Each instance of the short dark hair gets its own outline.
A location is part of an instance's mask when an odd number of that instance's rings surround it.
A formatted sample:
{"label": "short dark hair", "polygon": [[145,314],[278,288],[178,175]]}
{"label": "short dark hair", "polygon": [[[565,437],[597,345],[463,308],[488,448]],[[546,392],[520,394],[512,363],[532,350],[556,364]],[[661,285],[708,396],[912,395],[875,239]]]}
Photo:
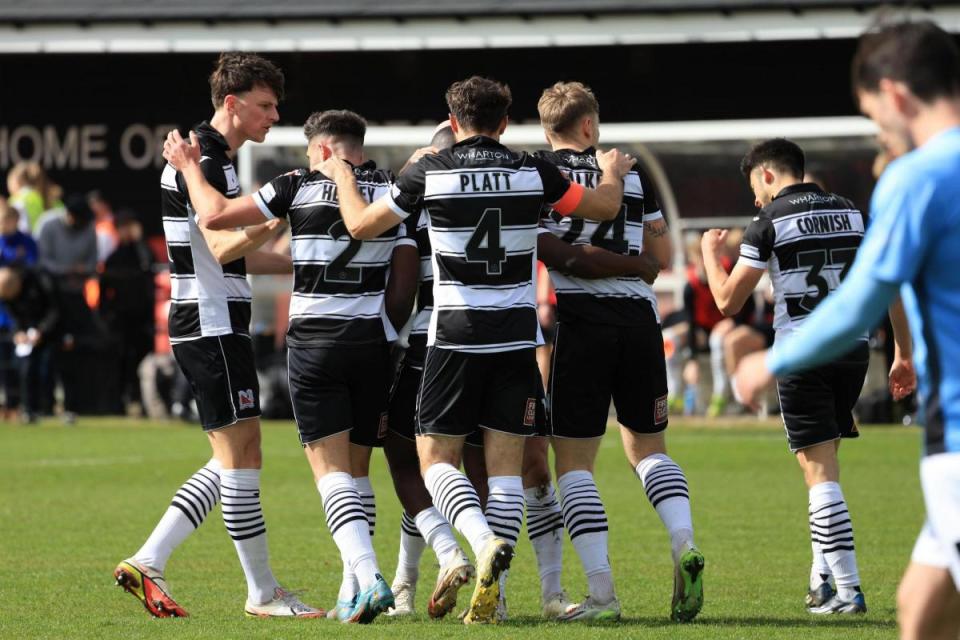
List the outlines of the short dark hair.
{"label": "short dark hair", "polygon": [[284,73],[270,61],[254,53],[236,52],[221,53],[209,78],[212,102],[215,110],[222,106],[227,95],[234,95],[252,90],[258,85],[271,89],[279,101],[284,97]]}
{"label": "short dark hair", "polygon": [[512,101],[511,91],[508,86],[497,81],[479,76],[473,76],[468,79],[456,82],[449,87],[446,93],[446,101],[450,112],[457,120],[460,126],[468,130],[487,133],[495,131],[506,116]]}
{"label": "short dark hair", "polygon": [[874,29],[861,36],[851,67],[852,86],[855,93],[859,90],[874,92],[878,90],[880,82],[884,78],[905,83],[920,100],[928,102],[940,97],[957,95],[960,91],[960,52],[952,36],[930,20],[891,24]]}
{"label": "short dark hair", "polygon": [[456,141],[456,137],[448,121],[446,121],[437,127],[430,142],[430,146],[436,147],[440,149],[444,149],[452,147]]}
{"label": "short dark hair", "polygon": [[315,112],[309,116],[304,126],[304,135],[308,141],[318,135],[333,137],[350,141],[361,147],[365,137],[367,121],[357,113],[347,110],[328,110],[321,112]]}
{"label": "short dark hair", "polygon": [[749,180],[751,174],[755,168],[769,164],[781,171],[787,172],[800,179],[804,177],[805,157],[803,150],[795,143],[784,138],[774,138],[755,144],[742,159],[740,169],[743,175]]}

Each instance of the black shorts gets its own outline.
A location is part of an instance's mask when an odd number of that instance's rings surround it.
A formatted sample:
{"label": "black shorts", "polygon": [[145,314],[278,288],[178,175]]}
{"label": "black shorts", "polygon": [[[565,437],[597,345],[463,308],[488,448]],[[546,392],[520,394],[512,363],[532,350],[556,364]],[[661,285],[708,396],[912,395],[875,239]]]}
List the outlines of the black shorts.
{"label": "black shorts", "polygon": [[637,433],[652,434],[664,431],[667,427],[667,384],[662,333],[651,308],[642,325],[631,327],[579,322],[558,324],[550,378],[549,401],[550,434],[555,437],[572,438],[592,438],[602,436],[605,432],[610,404],[612,398],[620,424]]}
{"label": "black shorts", "polygon": [[261,413],[258,381],[251,341],[247,336],[230,334],[221,336],[205,337],[172,345],[173,355],[191,386],[196,402],[202,427],[206,431],[216,430],[232,425],[240,420],[259,417]]}
{"label": "black shorts", "polygon": [[458,350],[430,347],[427,352],[418,402],[417,434],[422,435],[467,436],[481,428],[494,430],[521,436],[530,436],[535,434],[537,388],[539,375],[533,348],[487,354],[467,353]]}
{"label": "black shorts", "polygon": [[404,361],[400,363],[394,376],[389,395],[389,412],[388,427],[391,432],[405,439],[413,441],[416,435],[416,406],[423,370]]}
{"label": "black shorts", "polygon": [[301,443],[305,445],[345,431],[350,431],[350,442],[362,446],[381,446],[388,424],[389,347],[385,344],[364,346],[303,348],[290,346],[288,350],[288,371],[290,392]]}
{"label": "black shorts", "polygon": [[794,452],[801,449],[840,438],[855,438],[859,436],[852,412],[862,390],[868,366],[869,352],[867,344],[863,342],[860,346],[837,361],[805,372],[783,376],[777,379],[777,385],[781,410],[790,448]]}

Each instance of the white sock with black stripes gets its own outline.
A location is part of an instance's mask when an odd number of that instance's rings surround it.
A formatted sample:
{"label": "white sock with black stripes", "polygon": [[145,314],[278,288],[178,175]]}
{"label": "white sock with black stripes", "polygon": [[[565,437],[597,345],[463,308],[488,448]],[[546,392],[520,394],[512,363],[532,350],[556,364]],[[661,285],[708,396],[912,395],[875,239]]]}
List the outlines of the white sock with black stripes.
{"label": "white sock with black stripes", "polygon": [[854,536],[851,518],[839,484],[835,482],[825,482],[812,486],[809,491],[809,507],[811,536],[812,542],[819,545],[836,583],[838,596],[843,600],[850,601],[860,589],[860,582],[854,546]]}
{"label": "white sock with black stripes", "polygon": [[585,470],[569,471],[557,479],[560,492],[564,525],[579,556],[588,580],[590,595],[599,605],[609,603],[615,596],[612,574],[608,554],[608,529],[607,518],[592,474]]}
{"label": "white sock with black stripes", "polygon": [[724,356],[723,343],[725,336],[713,331],[709,337],[710,356],[712,379],[712,396],[717,397],[725,397],[727,393],[727,388],[728,377],[724,362]]}
{"label": "white sock with black stripes", "polygon": [[405,510],[402,514],[400,544],[397,567],[394,581],[416,585],[419,575],[419,564],[426,546],[426,541],[420,532],[414,519],[410,517]]}
{"label": "white sock with black stripes", "polygon": [[832,573],[824,555],[821,546],[818,542],[811,540],[812,552],[813,557],[810,575],[810,589],[816,589],[824,582],[829,582],[832,577]]}
{"label": "white sock with black stripes", "polygon": [[524,495],[521,476],[493,476],[488,478],[488,485],[489,489],[485,512],[486,520],[490,528],[496,536],[504,540],[515,548],[523,522],[524,512]]}
{"label": "white sock with black stripes", "polygon": [[376,506],[375,495],[368,475],[363,477],[354,477],[353,479],[361,500],[368,522],[370,538],[374,538],[376,525]]}
{"label": "white sock with black stripes", "polygon": [[356,576],[359,589],[366,590],[375,584],[380,572],[370,538],[369,522],[353,478],[346,472],[332,472],[323,476],[316,484],[321,497],[328,527],[344,561],[345,567],[349,567]]}
{"label": "white sock with black stripes", "polygon": [[262,513],[260,491],[260,469],[222,469],[221,474],[221,499],[222,515],[227,531],[231,535],[247,580],[249,600],[254,604],[263,604],[273,599],[278,584],[273,574],[270,566],[265,522]]}
{"label": "white sock with black stripes", "polygon": [[146,541],[133,557],[137,562],[161,573],[165,572],[165,566],[172,552],[195,530],[202,524],[209,513],[220,500],[220,479],[221,463],[215,459],[211,459],[182,485],[176,492],[170,505]]}
{"label": "white sock with black stripes", "polygon": [[453,527],[466,537],[475,555],[479,556],[486,544],[494,535],[484,517],[476,491],[464,474],[448,463],[437,463],[430,466],[424,475],[425,484],[432,498],[434,504]]}
{"label": "white sock with black stripes", "polygon": [[415,527],[420,533],[425,541],[433,550],[441,567],[453,559],[452,555],[461,553],[460,546],[449,523],[437,509],[432,506],[419,512],[415,518]]}
{"label": "white sock with black stripes", "polygon": [[553,487],[550,483],[544,487],[532,487],[524,490],[527,508],[527,531],[536,556],[541,584],[541,596],[545,599],[561,592],[563,515]]}
{"label": "white sock with black stripes", "polygon": [[657,453],[649,456],[640,461],[636,467],[635,471],[642,484],[650,502],[657,512],[666,528],[671,540],[673,558],[676,562],[685,550],[694,546],[693,539],[693,528],[687,481],[681,468],[667,454]]}
{"label": "white sock with black stripes", "polygon": [[[353,481],[358,491],[368,523],[370,540],[375,536],[376,519],[376,510],[375,495],[369,477],[354,477]],[[359,582],[348,561],[344,561],[342,579],[338,599],[342,601],[350,601],[360,590]]]}

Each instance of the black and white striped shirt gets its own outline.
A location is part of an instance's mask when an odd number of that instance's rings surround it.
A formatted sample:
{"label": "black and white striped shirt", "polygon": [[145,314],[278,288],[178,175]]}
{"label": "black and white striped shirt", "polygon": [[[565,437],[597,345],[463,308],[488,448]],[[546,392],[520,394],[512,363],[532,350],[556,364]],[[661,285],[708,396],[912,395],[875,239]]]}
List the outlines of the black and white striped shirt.
{"label": "black and white striped shirt", "polygon": [[514,152],[489,137],[475,136],[435,155],[424,156],[398,178],[386,202],[400,216],[418,215],[425,208],[432,251],[433,293],[434,310],[428,329],[428,345],[477,353],[499,352],[534,347],[543,343],[536,312],[535,280],[536,266],[536,242],[540,216],[546,204],[559,203],[572,187],[555,166],[525,153]]}
{"label": "black and white striped shirt", "polygon": [[835,194],[823,192],[816,184],[803,183],[785,187],[753,220],[744,232],[739,261],[758,269],[768,268],[774,289],[775,309],[774,326],[778,335],[796,330],[821,301],[839,286],[852,264],[865,231],[865,218],[850,200]]}
{"label": "black and white striped shirt", "polygon": [[[640,307],[651,306],[659,322],[657,299],[652,287],[638,276],[625,276],[597,279],[578,278],[556,269],[549,269],[557,297],[558,318],[561,323],[579,320],[624,326],[635,326],[648,317]],[[545,229],[568,244],[592,244],[623,255],[639,255],[643,249],[644,223],[663,218],[653,183],[636,164],[625,177],[623,202],[618,216],[613,221],[597,222],[562,216],[553,211],[542,223]],[[597,165],[595,149],[591,147],[583,151],[565,150],[537,152],[538,156],[557,166],[572,180],[589,188],[597,188],[602,174]]]}
{"label": "black and white striped shirt", "polygon": [[[252,197],[267,218],[279,217],[288,219],[291,227],[291,251],[294,270],[294,289],[290,304],[287,344],[296,347],[344,346],[381,343],[394,340],[397,336],[385,313],[384,296],[393,249],[398,243],[414,245],[414,238],[405,238],[404,225],[399,225],[370,240],[358,240],[351,237],[341,217],[335,182],[318,171],[298,170],[273,179]],[[378,169],[372,160],[354,168],[358,188],[368,203],[388,193],[393,178],[390,172]]]}
{"label": "black and white striped shirt", "polygon": [[406,234],[415,239],[419,257],[418,285],[415,311],[408,339],[409,346],[405,354],[405,363],[419,369],[424,361],[430,321],[433,311],[433,275],[432,252],[428,229],[429,224],[427,211],[422,211],[419,215],[415,214],[408,217],[403,223],[406,227]]}
{"label": "black and white striped shirt", "polygon": [[[251,313],[251,290],[246,278],[245,262],[243,257],[221,266],[213,255],[201,233],[196,221],[196,214],[189,201],[187,187],[181,174],[168,164],[161,174],[161,211],[170,267],[171,301],[169,316],[169,332],[171,344],[205,337],[232,334],[248,335]],[[201,169],[208,183],[229,198],[237,197],[241,191],[235,167],[228,154],[230,148],[223,136],[205,121],[195,128],[201,149]]]}

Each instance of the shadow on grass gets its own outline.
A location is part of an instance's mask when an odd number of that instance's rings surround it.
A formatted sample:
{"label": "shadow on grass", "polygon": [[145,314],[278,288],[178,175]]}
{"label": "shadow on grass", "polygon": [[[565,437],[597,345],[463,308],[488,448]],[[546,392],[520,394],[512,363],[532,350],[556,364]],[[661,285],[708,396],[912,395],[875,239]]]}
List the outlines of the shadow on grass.
{"label": "shadow on grass", "polygon": [[[614,629],[625,627],[647,627],[651,628],[674,627],[682,628],[729,627],[813,628],[825,627],[842,628],[863,628],[896,629],[896,622],[892,620],[878,620],[861,617],[826,617],[822,618],[786,617],[742,617],[700,616],[692,623],[679,624],[662,617],[624,617],[617,623],[601,623],[579,622],[573,624],[578,627],[588,626],[599,629],[607,628]],[[548,622],[537,616],[512,616],[499,626],[530,627],[534,626],[567,627],[566,623]]]}

